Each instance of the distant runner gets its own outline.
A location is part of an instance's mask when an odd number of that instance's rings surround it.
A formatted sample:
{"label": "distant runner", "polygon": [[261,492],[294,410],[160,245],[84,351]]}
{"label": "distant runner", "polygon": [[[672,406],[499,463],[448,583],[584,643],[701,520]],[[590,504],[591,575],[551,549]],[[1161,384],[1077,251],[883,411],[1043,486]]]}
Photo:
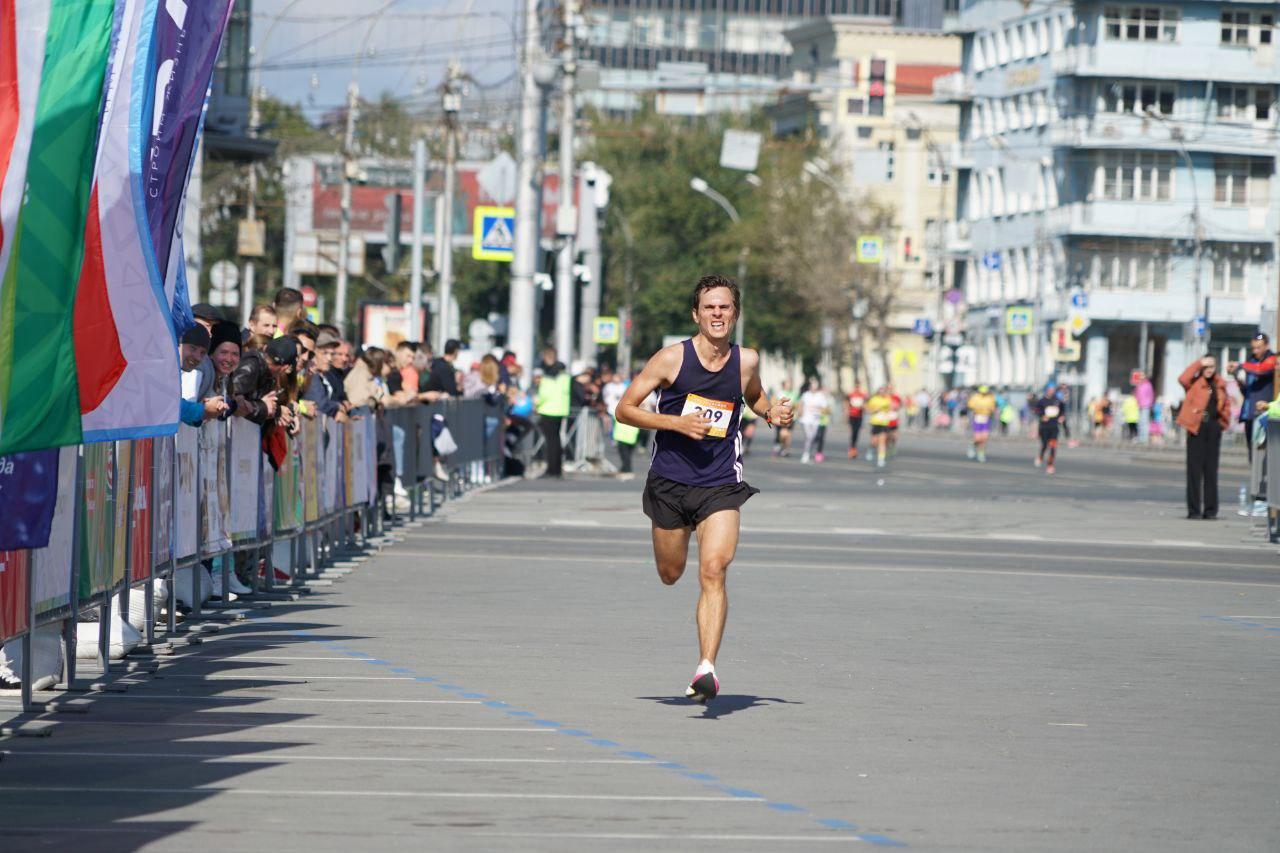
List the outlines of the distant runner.
{"label": "distant runner", "polygon": [[851,459],[857,458],[858,454],[857,446],[862,424],[864,408],[867,400],[866,391],[860,386],[856,386],[847,396],[847,415],[850,428],[850,444],[847,457]]}
{"label": "distant runner", "polygon": [[[759,353],[731,344],[731,332],[740,310],[740,290],[735,280],[714,274],[701,277],[693,290],[691,306],[698,333],[692,338],[664,348],[652,357],[619,402],[616,413],[618,422],[656,431],[653,458],[643,495],[643,511],[651,519],[654,553],[659,576],[667,586],[676,583],[684,573],[691,533],[698,533],[700,593],[696,611],[701,659],[685,694],[704,705],[721,690],[714,666],[727,618],[726,574],[739,542],[740,508],[757,491],[743,480],[740,426],[744,404],[772,426],[789,427],[795,415],[786,396],[772,404],[764,393],[759,378]],[[657,388],[659,392],[658,413],[645,412],[639,405]]]}
{"label": "distant runner", "polygon": [[970,414],[970,424],[972,436],[972,443],[968,451],[968,457],[982,463],[986,463],[986,448],[997,407],[996,399],[987,385],[981,385],[969,398],[966,405]]}
{"label": "distant runner", "polygon": [[885,468],[892,425],[896,419],[892,398],[887,387],[882,387],[866,402],[866,409],[870,417],[872,452],[872,462],[878,467]]}
{"label": "distant runner", "polygon": [[1035,460],[1035,466],[1039,467],[1044,463],[1046,474],[1051,475],[1055,473],[1056,452],[1059,438],[1059,431],[1064,422],[1065,416],[1061,399],[1056,394],[1056,388],[1052,384],[1047,387],[1044,395],[1035,403],[1034,410],[1039,420],[1040,451]]}

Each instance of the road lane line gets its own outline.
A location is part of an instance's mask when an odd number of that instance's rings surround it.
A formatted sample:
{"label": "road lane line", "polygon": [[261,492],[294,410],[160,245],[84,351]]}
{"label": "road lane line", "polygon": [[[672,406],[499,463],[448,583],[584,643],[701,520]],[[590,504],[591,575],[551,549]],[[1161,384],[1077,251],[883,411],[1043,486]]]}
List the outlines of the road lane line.
{"label": "road lane line", "polygon": [[[126,699],[176,701],[234,701],[239,702],[248,700],[320,703],[381,704],[476,705],[481,705],[480,700],[460,699],[406,699],[392,698],[388,699],[287,696],[265,696],[259,693],[242,696],[212,695],[208,696],[191,696],[168,694],[150,694],[140,693],[106,693],[96,694],[96,698],[109,699]],[[135,682],[141,684],[146,682]]]}
{"label": "road lane line", "polygon": [[272,763],[294,761],[417,763],[501,764],[538,764],[633,765],[652,766],[656,761],[629,759],[573,759],[449,757],[294,755],[276,751],[268,754],[248,755],[241,752],[218,753],[180,752],[111,752],[33,749],[29,750],[0,750],[0,754],[17,757],[22,756],[42,757],[49,756],[105,758],[125,758],[147,760],[159,758],[172,759],[229,759],[239,763]]}
{"label": "road lane line", "polygon": [[[533,727],[461,726],[420,726],[375,724],[322,724],[284,723],[252,720],[236,723],[198,722],[80,719],[74,721],[39,718],[39,721],[52,723],[58,726],[76,727],[86,725],[124,726],[230,729],[243,730],[269,728],[320,730],[456,732],[507,733],[545,735],[557,734],[556,730]],[[255,711],[250,713],[255,715],[263,712]]]}
{"label": "road lane line", "polygon": [[853,834],[769,835],[708,834],[614,833],[519,833],[469,833],[470,837],[520,839],[569,839],[612,841],[638,840],[705,841],[784,843],[827,843],[834,844],[867,843],[866,839]]}
{"label": "road lane line", "polygon": [[763,798],[743,798],[728,796],[625,795],[619,794],[499,792],[425,791],[384,790],[380,791],[345,790],[294,790],[278,788],[252,789],[240,787],[214,786],[195,786],[184,788],[151,788],[124,786],[117,787],[0,785],[0,791],[11,794],[31,793],[123,794],[153,796],[185,796],[195,793],[206,793],[264,797],[312,797],[422,799],[464,799],[643,802],[734,803],[761,803]]}

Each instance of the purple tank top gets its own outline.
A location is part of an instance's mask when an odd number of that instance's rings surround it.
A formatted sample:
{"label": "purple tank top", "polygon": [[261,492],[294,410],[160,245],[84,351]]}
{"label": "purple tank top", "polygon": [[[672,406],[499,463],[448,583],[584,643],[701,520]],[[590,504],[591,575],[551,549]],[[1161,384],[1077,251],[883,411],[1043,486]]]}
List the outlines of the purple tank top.
{"label": "purple tank top", "polygon": [[669,388],[659,390],[658,413],[677,416],[697,410],[712,424],[712,430],[699,442],[672,430],[658,430],[655,435],[651,472],[670,480],[691,486],[708,487],[740,483],[743,479],[741,436],[739,429],[743,403],[739,346],[732,345],[727,363],[717,372],[709,371],[702,365],[690,338],[683,341],[683,361],[678,375]]}

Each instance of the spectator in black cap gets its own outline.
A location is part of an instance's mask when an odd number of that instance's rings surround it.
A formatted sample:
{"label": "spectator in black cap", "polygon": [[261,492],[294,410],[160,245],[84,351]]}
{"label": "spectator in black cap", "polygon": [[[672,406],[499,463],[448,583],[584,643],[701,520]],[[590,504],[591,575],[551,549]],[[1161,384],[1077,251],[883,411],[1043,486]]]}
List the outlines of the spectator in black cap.
{"label": "spectator in black cap", "polygon": [[202,376],[198,366],[208,361],[206,356],[210,345],[210,336],[202,325],[196,324],[184,334],[180,343],[182,390],[179,415],[183,422],[197,427],[207,418],[217,418],[226,411],[227,405],[222,399],[209,396],[212,389],[212,382],[206,388],[201,384]]}
{"label": "spectator in black cap", "polygon": [[192,308],[192,314],[197,323],[202,326],[211,333],[214,325],[219,322],[225,319],[221,312],[213,306],[207,303],[196,303]]}
{"label": "spectator in black cap", "polygon": [[314,406],[318,413],[343,421],[347,420],[343,381],[332,370],[332,359],[342,342],[340,337],[333,332],[322,328],[316,337],[314,374],[304,394],[304,399]]}
{"label": "spectator in black cap", "polygon": [[456,398],[460,397],[454,365],[462,343],[455,339],[449,339],[445,345],[443,355],[436,358],[432,361],[425,391],[436,392]]}
{"label": "spectator in black cap", "polygon": [[238,402],[243,401],[246,408],[245,418],[253,422],[264,425],[279,416],[280,407],[277,401],[280,377],[284,376],[296,362],[297,346],[293,339],[287,336],[272,340],[260,348],[251,347],[244,350],[239,364],[231,376],[231,392]]}

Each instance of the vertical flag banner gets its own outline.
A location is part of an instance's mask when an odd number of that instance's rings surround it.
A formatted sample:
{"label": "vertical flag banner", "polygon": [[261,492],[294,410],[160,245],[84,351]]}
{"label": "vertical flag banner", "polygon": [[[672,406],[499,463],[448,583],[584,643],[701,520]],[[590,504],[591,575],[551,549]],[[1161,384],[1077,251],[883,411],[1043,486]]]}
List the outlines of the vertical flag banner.
{"label": "vertical flag banner", "polygon": [[42,618],[49,614],[70,606],[76,507],[80,499],[77,480],[79,449],[75,447],[64,447],[58,451],[59,455],[55,507],[52,520],[48,547],[32,551],[32,559],[35,607],[37,618]]}
{"label": "vertical flag banner", "polygon": [[0,457],[0,550],[34,549],[46,547],[49,543],[51,525],[57,496],[58,476],[58,450],[42,450]]}
{"label": "vertical flag banner", "polygon": [[152,504],[153,464],[156,454],[154,440],[142,439],[134,443],[133,462],[133,493],[129,532],[130,539],[129,576],[130,582],[150,577],[152,572],[153,549]]}
{"label": "vertical flag banner", "polygon": [[84,602],[110,588],[114,557],[115,510],[114,467],[114,443],[99,443],[84,447],[83,465],[85,482],[82,512],[79,590],[79,601]]}
{"label": "vertical flag banner", "polygon": [[[86,230],[86,257],[77,306],[76,325],[85,438],[91,441],[171,434],[177,430],[179,372],[173,310],[181,257],[178,224],[214,62],[230,10],[230,0],[207,0],[198,4],[179,0],[119,0],[123,5],[109,75],[92,207]],[[188,314],[184,293],[179,301]]]}
{"label": "vertical flag banner", "polygon": [[131,442],[116,442],[116,462],[114,478],[115,505],[113,515],[113,546],[110,583],[112,589],[125,580],[130,539],[129,534],[129,501],[131,490],[134,448]]}
{"label": "vertical flag banner", "polygon": [[[0,265],[0,454],[80,443],[82,436],[73,331],[74,304],[83,253],[84,224],[89,202],[107,56],[113,28],[115,0],[0,0],[0,110],[0,148],[8,148],[0,194],[0,220],[4,242]],[[17,98],[14,93],[12,74],[17,76]]]}

